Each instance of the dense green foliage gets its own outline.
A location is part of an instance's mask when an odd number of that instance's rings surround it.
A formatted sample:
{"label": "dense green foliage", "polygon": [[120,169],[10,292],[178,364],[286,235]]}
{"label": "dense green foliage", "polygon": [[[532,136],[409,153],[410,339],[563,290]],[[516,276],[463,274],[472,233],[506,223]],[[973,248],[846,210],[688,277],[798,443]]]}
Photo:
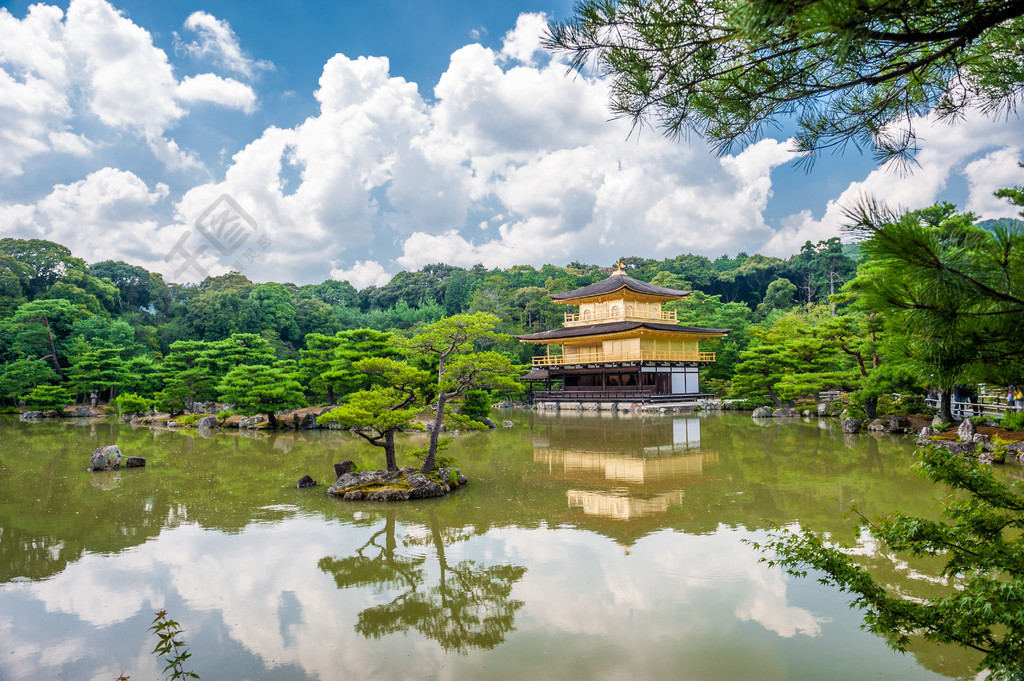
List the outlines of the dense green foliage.
{"label": "dense green foliage", "polygon": [[[949,393],[955,385],[976,382],[1019,384],[1024,375],[1024,233],[1018,226],[995,225],[991,231],[977,227],[971,214],[957,214],[953,205],[945,204],[896,216],[868,203],[855,214],[857,231],[863,236],[862,249],[867,263],[852,286],[865,307],[885,315],[893,339],[890,345],[894,359],[915,379]],[[943,405],[943,417],[949,417],[948,405]]]}
{"label": "dense green foliage", "polygon": [[799,3],[770,0],[580,0],[570,21],[551,25],[548,48],[568,54],[574,67],[593,65],[611,80],[611,111],[639,122],[656,123],[675,136],[692,130],[726,152],[734,143],[755,140],[764,125],[797,119],[797,144],[805,161],[822,149],[842,149],[849,143],[874,150],[884,159],[905,158],[917,148],[911,117],[937,111],[942,118],[955,121],[974,108],[992,115],[1012,111],[1021,96],[1023,77],[1019,64],[1019,44],[1024,31],[1024,5],[990,0],[967,0],[955,3],[914,0],[899,3],[832,0]]}
{"label": "dense green foliage", "polygon": [[[417,335],[446,316],[487,313],[497,318],[494,337],[485,349],[506,358],[511,366],[526,363],[537,347],[513,341],[509,335],[559,327],[565,308],[552,302],[548,295],[595,283],[610,271],[574,262],[565,267],[459,268],[440,264],[398,274],[387,285],[357,290],[346,282],[330,281],[315,285],[255,284],[238,273],[209,278],[197,285],[170,284],[141,267],[111,260],[89,265],[61,245],[41,240],[0,239],[0,403],[13,406],[39,386],[59,386],[79,401],[113,401],[127,391],[163,410],[178,415],[237,392],[224,380],[236,366],[272,366],[281,360],[298,362],[289,372],[300,385],[304,402],[337,404],[374,385],[374,380],[353,366],[365,357],[401,358],[400,340]],[[693,290],[691,298],[672,304],[683,324],[734,329],[727,338],[710,343],[707,349],[718,352],[718,362],[706,371],[713,390],[726,394],[741,352],[750,344],[749,325],[805,303],[823,303],[834,287],[853,276],[857,264],[844,254],[838,238],[805,247],[790,260],[743,254],[712,259],[689,254],[660,260],[632,257],[621,259],[632,277]],[[455,400],[458,412],[484,418],[490,396],[486,391]],[[418,368],[435,372],[437,357],[413,357]],[[437,385],[421,395],[433,403]],[[263,405],[276,403],[264,395]]]}
{"label": "dense green foliage", "polygon": [[52,410],[61,410],[72,401],[72,395],[71,391],[60,386],[52,385],[38,385],[21,398],[29,409]]}
{"label": "dense green foliage", "polygon": [[[490,315],[490,329],[454,354],[471,351],[492,364],[522,365],[542,347],[515,342],[510,335],[558,327],[565,309],[548,296],[600,281],[610,270],[577,263],[492,269],[430,265],[417,272],[402,272],[386,285],[357,291],[346,282],[328,281],[318,285],[254,284],[238,273],[212,277],[193,287],[170,284],[141,268],[111,261],[88,266],[59,244],[3,238],[0,242],[0,309],[8,311],[0,321],[0,401],[11,406],[40,386],[59,386],[81,401],[113,399],[127,391],[173,415],[195,410],[212,401],[238,402],[238,413],[266,413],[300,404],[346,404],[356,394],[387,384],[355,367],[365,358],[408,359],[416,368],[437,374],[440,352],[411,342],[463,315]],[[821,390],[846,390],[868,415],[894,407],[890,394],[920,395],[929,388],[949,393],[954,385],[983,380],[993,384],[1024,382],[1018,328],[1021,278],[1019,221],[1000,221],[982,228],[947,205],[900,216],[866,213],[858,223],[863,242],[849,249],[836,238],[806,244],[788,260],[742,253],[713,259],[688,254],[662,259],[622,257],[624,269],[636,279],[693,291],[686,299],[668,304],[682,324],[732,329],[727,337],[702,343],[718,360],[703,371],[704,390],[753,402],[781,404],[810,397]],[[460,385],[441,409],[481,420],[492,396],[487,389]],[[455,389],[450,377],[421,388],[418,403],[437,407],[437,396]],[[943,262],[940,286],[932,286],[931,262]],[[444,365],[444,374],[468,368],[461,360]],[[1021,199],[1013,189],[1000,192],[1015,202]],[[988,293],[999,289],[1004,297],[995,301]]]}

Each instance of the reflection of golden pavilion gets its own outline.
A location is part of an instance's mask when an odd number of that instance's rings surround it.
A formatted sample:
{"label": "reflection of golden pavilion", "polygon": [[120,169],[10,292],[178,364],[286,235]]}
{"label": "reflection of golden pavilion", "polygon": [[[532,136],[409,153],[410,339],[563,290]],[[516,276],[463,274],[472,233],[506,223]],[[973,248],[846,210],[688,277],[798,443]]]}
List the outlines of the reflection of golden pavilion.
{"label": "reflection of golden pavilion", "polygon": [[591,423],[561,423],[550,431],[548,439],[534,438],[534,461],[546,468],[547,477],[566,480],[571,485],[566,491],[569,507],[582,509],[585,514],[620,520],[625,520],[667,512],[670,506],[684,505],[685,488],[700,481],[707,466],[717,463],[719,454],[700,450],[700,419],[696,417],[682,418],[655,417],[638,424],[626,433],[619,429],[620,438],[601,438],[606,423],[594,418]]}
{"label": "reflection of golden pavilion", "polygon": [[[715,353],[699,350],[699,340],[724,336],[729,330],[678,325],[675,312],[663,310],[662,304],[687,297],[691,292],[657,286],[634,279],[618,268],[606,280],[565,293],[549,295],[554,302],[578,306],[579,312],[566,312],[563,328],[517,336],[521,341],[546,345],[546,354],[532,358],[534,369],[522,379],[544,384],[545,391],[535,393],[536,399],[551,400],[616,401],[625,400],[641,402],[693,398],[700,395],[698,368],[715,361]],[[552,382],[562,383],[562,390],[552,390]]]}
{"label": "reflection of golden pavilion", "polygon": [[602,492],[575,490],[569,490],[567,494],[569,506],[582,508],[585,514],[620,520],[624,520],[667,512],[670,505],[683,505],[683,492],[679,491],[642,499],[612,492]]}
{"label": "reflection of golden pavilion", "polygon": [[704,454],[697,452],[686,453],[683,449],[681,454],[673,456],[664,454],[638,457],[620,453],[568,451],[534,449],[534,462],[547,464],[550,472],[560,467],[564,473],[597,473],[605,480],[633,484],[642,484],[702,474],[706,457],[709,463],[717,461],[717,453]]}

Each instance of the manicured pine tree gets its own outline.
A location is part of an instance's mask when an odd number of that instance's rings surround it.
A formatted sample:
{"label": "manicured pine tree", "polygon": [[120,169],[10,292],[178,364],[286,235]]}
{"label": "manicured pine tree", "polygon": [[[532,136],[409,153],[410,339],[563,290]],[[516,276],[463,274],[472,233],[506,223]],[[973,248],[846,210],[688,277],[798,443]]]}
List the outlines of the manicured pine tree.
{"label": "manicured pine tree", "polygon": [[203,341],[179,340],[170,344],[170,351],[159,368],[158,375],[164,386],[155,396],[158,408],[174,413],[190,409],[196,401],[214,398],[216,394],[217,378],[205,360],[211,344]]}
{"label": "manicured pine tree", "polygon": [[410,427],[413,419],[419,411],[417,399],[417,389],[429,379],[429,374],[396,359],[375,357],[354,362],[353,368],[363,373],[376,383],[371,388],[351,394],[346,403],[319,417],[318,422],[322,424],[336,423],[346,428],[360,428],[355,432],[373,445],[384,449],[387,471],[398,471],[394,439],[395,432]]}
{"label": "manicured pine tree", "polygon": [[103,346],[94,346],[78,337],[72,345],[72,363],[67,373],[71,383],[81,393],[109,391],[110,400],[116,397],[117,388],[128,380],[129,375],[125,361],[121,357],[122,348]]}
{"label": "manicured pine tree", "polygon": [[262,413],[266,415],[272,428],[279,427],[275,412],[298,407],[305,404],[302,387],[287,368],[263,365],[239,365],[229,371],[217,387],[221,400],[232,404],[236,412],[251,415]]}
{"label": "manicured pine tree", "polygon": [[54,385],[40,385],[21,397],[29,408],[44,410],[61,410],[73,400],[73,395],[71,391],[65,387]]}
{"label": "manicured pine tree", "polygon": [[13,400],[29,392],[37,386],[58,381],[58,376],[44,360],[20,359],[10,363],[0,366],[0,397]]}
{"label": "manicured pine tree", "polygon": [[518,371],[507,357],[491,351],[472,352],[475,343],[505,341],[510,337],[495,330],[500,320],[487,312],[449,316],[426,327],[419,333],[409,339],[399,339],[398,343],[408,355],[430,359],[437,362],[437,393],[434,419],[430,429],[430,444],[421,470],[425,474],[431,472],[435,464],[439,438],[447,401],[474,388],[499,389],[517,393],[521,388],[515,378]]}

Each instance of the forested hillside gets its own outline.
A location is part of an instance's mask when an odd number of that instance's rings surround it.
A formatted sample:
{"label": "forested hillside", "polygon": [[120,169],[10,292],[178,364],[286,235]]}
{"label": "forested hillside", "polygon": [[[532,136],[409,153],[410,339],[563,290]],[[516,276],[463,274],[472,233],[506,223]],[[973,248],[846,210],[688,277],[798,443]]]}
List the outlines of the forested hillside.
{"label": "forested hillside", "polygon": [[[171,411],[184,409],[193,401],[219,399],[225,376],[238,365],[263,365],[303,386],[303,399],[311,403],[335,402],[366,384],[351,363],[363,356],[389,355],[388,334],[408,334],[443,317],[464,312],[491,312],[501,320],[500,332],[516,334],[561,326],[564,309],[547,297],[604,279],[611,269],[582,263],[489,269],[479,265],[469,269],[437,264],[396,275],[387,285],[357,290],[346,282],[331,280],[319,284],[255,283],[238,273],[212,277],[195,286],[166,283],[161,276],[129,263],[109,261],[88,264],[57,242],[0,238],[0,398],[9,407],[24,401],[41,406],[96,393],[101,400],[132,392]],[[692,296],[673,305],[682,324],[733,329],[728,338],[709,344],[719,360],[705,372],[705,387],[719,394],[780,402],[824,388],[867,389],[866,398],[899,387],[922,389],[921,375],[904,363],[887,361],[886,354],[898,357],[907,331],[886,326],[893,317],[864,306],[855,283],[871,280],[872,262],[853,260],[861,251],[834,238],[805,246],[788,260],[744,253],[713,259],[685,253],[660,260],[624,256],[620,262],[632,277],[664,286],[693,290]],[[928,231],[989,236],[1020,228],[998,224],[993,232],[974,226],[972,218],[947,205],[916,212],[914,221]],[[537,347],[510,341],[490,347],[518,363],[526,363]]]}

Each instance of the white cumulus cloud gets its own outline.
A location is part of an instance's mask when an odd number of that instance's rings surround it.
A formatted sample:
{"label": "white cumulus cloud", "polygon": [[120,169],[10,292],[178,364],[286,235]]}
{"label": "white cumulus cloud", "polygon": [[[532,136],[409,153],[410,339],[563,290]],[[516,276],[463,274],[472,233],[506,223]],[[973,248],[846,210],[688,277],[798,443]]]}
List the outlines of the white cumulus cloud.
{"label": "white cumulus cloud", "polygon": [[[952,126],[931,117],[915,119],[914,125],[921,147],[911,172],[901,174],[897,169],[881,167],[874,170],[862,180],[851,182],[839,196],[828,200],[822,218],[816,218],[810,210],[800,211],[784,219],[780,228],[759,250],[765,255],[786,256],[796,253],[806,240],[817,241],[841,234],[842,227],[847,221],[844,211],[865,196],[875,197],[896,210],[912,210],[928,206],[940,200],[950,181],[960,174],[967,179],[969,192],[967,203],[960,209],[977,211],[980,218],[1011,216],[1016,213],[990,195],[1000,187],[1020,184],[1021,170],[1016,164],[1020,148],[1024,147],[1024,128],[1016,118],[996,121],[973,110],[963,120]],[[973,160],[980,152],[987,152],[983,159]]]}
{"label": "white cumulus cloud", "polygon": [[370,286],[382,286],[388,283],[391,277],[380,263],[373,261],[364,261],[358,261],[350,268],[344,269],[340,268],[331,270],[330,274],[331,278],[341,281],[347,281],[358,290]]}
{"label": "white cumulus cloud", "polygon": [[152,190],[136,175],[127,171],[106,167],[92,173],[82,180],[73,183],[56,185],[50,194],[34,204],[14,204],[0,206],[0,232],[12,237],[47,239],[71,246],[74,253],[90,262],[112,259],[123,259],[155,269],[162,269],[162,257],[170,246],[171,236],[160,229],[158,205],[168,196],[168,186],[158,183]]}
{"label": "white cumulus cloud", "polygon": [[[29,159],[51,153],[87,157],[104,144],[93,129],[88,136],[73,126],[94,117],[117,144],[117,136],[128,132],[144,142],[156,157],[173,170],[202,170],[204,165],[195,152],[180,147],[167,133],[189,115],[184,105],[203,101],[251,113],[257,106],[257,96],[250,85],[209,73],[186,77],[179,82],[167,54],[153,43],[152,35],[105,0],[71,0],[66,13],[56,6],[33,4],[21,20],[4,7],[0,13],[0,175],[21,175]],[[209,14],[188,20],[204,36],[220,36],[214,41],[226,67],[237,71],[247,64],[250,71],[263,63],[246,61],[230,28]]]}
{"label": "white cumulus cloud", "polygon": [[254,60],[245,54],[236,35],[228,22],[203,11],[195,11],[185,20],[185,28],[198,34],[197,40],[187,42],[175,33],[175,48],[198,58],[209,58],[218,65],[251,78],[257,70],[273,69],[273,64],[263,60]]}
{"label": "white cumulus cloud", "polygon": [[[1017,213],[990,193],[999,186],[1017,184],[1024,131],[1016,120],[998,122],[973,114],[957,126],[915,121],[922,145],[915,172],[903,177],[882,169],[854,179],[840,195],[807,196],[781,220],[769,220],[775,169],[795,158],[790,142],[765,138],[736,154],[716,157],[701,140],[683,143],[608,117],[608,83],[597,77],[567,76],[564,64],[538,50],[547,19],[544,14],[522,14],[496,50],[472,43],[455,50],[427,100],[413,83],[392,74],[387,57],[336,54],[325,63],[314,96],[319,109],[300,122],[277,126],[271,119],[254,139],[242,138],[216,178],[203,171],[200,184],[172,191],[130,158],[109,160],[129,137],[170,170],[204,171],[210,160],[174,138],[207,104],[256,115],[260,97],[246,80],[270,65],[248,56],[228,22],[199,10],[183,22],[195,39],[177,39],[176,49],[234,73],[234,79],[213,73],[180,75],[149,33],[104,0],[72,0],[65,16],[59,8],[34,4],[21,20],[0,9],[0,176],[22,174],[35,157],[60,153],[85,166],[96,156],[95,167],[58,183],[48,182],[34,198],[0,204],[0,225],[23,235],[50,235],[84,256],[117,257],[150,264],[176,281],[180,264],[161,259],[211,203],[226,193],[249,213],[265,237],[258,262],[244,272],[255,279],[304,282],[344,277],[357,286],[385,283],[395,272],[438,262],[489,267],[581,261],[609,264],[626,255],[663,258],[687,252],[711,256],[743,251],[788,257],[806,240],[818,241],[840,234],[844,205],[868,192],[897,207],[918,208],[944,196],[950,185],[968,187],[968,208],[987,218]],[[236,265],[205,253],[201,265],[212,274]],[[102,229],[114,251],[97,252],[92,227]],[[157,235],[141,246],[136,235],[142,229]],[[99,214],[83,202],[87,195],[97,199]],[[101,217],[116,207],[120,219]],[[85,216],[74,229],[74,209]]]}
{"label": "white cumulus cloud", "polygon": [[206,73],[191,77],[187,77],[182,80],[177,89],[177,97],[181,100],[187,102],[209,102],[251,113],[256,107],[256,95],[253,89],[248,85],[231,78],[224,78],[210,73]]}

